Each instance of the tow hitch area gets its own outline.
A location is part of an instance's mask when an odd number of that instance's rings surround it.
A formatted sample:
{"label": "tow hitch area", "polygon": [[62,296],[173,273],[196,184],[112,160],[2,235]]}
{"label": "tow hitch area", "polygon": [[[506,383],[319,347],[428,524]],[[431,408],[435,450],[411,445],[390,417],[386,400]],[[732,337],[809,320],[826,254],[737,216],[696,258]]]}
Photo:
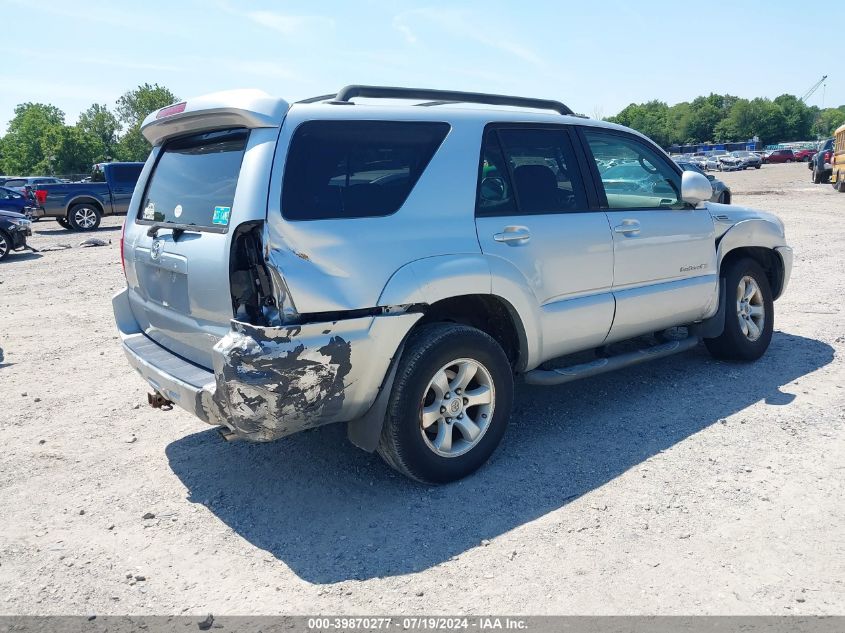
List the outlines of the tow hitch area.
{"label": "tow hitch area", "polygon": [[149,405],[153,408],[160,409],[167,411],[172,409],[174,403],[157,392],[152,393],[148,393],[148,401]]}
{"label": "tow hitch area", "polygon": [[218,432],[223,439],[228,442],[232,442],[237,441],[241,439],[235,432],[230,429],[226,427],[219,427]]}

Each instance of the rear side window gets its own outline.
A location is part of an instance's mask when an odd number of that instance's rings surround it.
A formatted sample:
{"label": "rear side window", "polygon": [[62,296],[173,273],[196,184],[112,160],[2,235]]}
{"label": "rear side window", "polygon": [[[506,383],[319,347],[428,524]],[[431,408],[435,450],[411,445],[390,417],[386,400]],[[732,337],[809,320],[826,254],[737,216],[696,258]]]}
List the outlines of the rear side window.
{"label": "rear side window", "polygon": [[143,165],[115,165],[111,167],[112,182],[115,186],[133,188],[137,182]]}
{"label": "rear side window", "polygon": [[449,124],[439,122],[342,121],[311,121],[301,125],[293,136],[286,164],[282,197],[282,214],[288,220],[306,220],[389,216],[402,206],[448,132]]}
{"label": "rear side window", "polygon": [[570,212],[587,208],[586,195],[567,132],[560,128],[504,128],[490,129],[485,133],[476,214],[480,216],[494,216],[516,214],[545,214]]}
{"label": "rear side window", "polygon": [[225,230],[228,225],[237,182],[249,133],[246,129],[212,132],[185,137],[168,142],[162,150],[148,183],[138,215],[140,221],[173,223]]}

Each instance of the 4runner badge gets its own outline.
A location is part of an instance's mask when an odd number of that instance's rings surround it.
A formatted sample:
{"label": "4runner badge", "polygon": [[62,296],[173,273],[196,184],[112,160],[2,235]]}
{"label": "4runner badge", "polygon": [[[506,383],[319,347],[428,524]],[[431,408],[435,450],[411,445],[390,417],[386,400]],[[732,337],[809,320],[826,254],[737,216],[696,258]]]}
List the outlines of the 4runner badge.
{"label": "4runner badge", "polygon": [[150,253],[151,260],[157,261],[160,257],[162,249],[162,240],[155,240],[152,245]]}

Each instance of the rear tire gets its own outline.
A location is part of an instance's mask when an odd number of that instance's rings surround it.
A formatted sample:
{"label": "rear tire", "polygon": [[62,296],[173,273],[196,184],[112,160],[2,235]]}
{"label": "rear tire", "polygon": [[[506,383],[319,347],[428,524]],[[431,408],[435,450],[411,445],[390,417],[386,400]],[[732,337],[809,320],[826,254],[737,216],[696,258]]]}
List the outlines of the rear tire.
{"label": "rear tire", "polygon": [[513,397],[513,374],[507,357],[499,344],[487,334],[475,328],[451,323],[436,323],[422,326],[410,336],[400,360],[388,405],[378,451],[387,464],[401,473],[420,482],[436,484],[452,482],[471,474],[485,463],[498,445],[508,425]]}
{"label": "rear tire", "polygon": [[97,229],[100,224],[102,215],[99,209],[90,204],[85,203],[72,206],[68,213],[68,222],[74,230],[85,231],[91,231]]}
{"label": "rear tire", "polygon": [[772,337],[774,317],[772,291],[764,271],[757,262],[749,258],[743,258],[730,263],[724,273],[727,300],[724,329],[719,337],[704,340],[705,344],[711,355],[718,359],[752,361],[762,357],[769,345]]}
{"label": "rear tire", "polygon": [[822,182],[822,178],[820,173],[814,168],[812,172],[812,182],[815,184],[821,184]]}

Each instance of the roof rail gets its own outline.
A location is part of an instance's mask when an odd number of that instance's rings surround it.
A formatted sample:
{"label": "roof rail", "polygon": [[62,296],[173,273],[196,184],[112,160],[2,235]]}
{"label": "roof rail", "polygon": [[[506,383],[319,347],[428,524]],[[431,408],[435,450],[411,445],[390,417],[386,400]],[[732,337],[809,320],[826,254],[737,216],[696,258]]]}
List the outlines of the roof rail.
{"label": "roof rail", "polygon": [[[474,103],[490,105],[519,107],[551,110],[563,115],[572,115],[573,111],[563,103],[554,100],[540,99],[492,94],[430,89],[358,85],[348,85],[340,90],[329,103],[339,105],[351,105],[351,99],[356,97],[398,99],[419,99],[427,102],[419,105],[431,106],[452,103]],[[322,100],[322,96],[313,100]],[[310,98],[307,102],[313,102]]]}

